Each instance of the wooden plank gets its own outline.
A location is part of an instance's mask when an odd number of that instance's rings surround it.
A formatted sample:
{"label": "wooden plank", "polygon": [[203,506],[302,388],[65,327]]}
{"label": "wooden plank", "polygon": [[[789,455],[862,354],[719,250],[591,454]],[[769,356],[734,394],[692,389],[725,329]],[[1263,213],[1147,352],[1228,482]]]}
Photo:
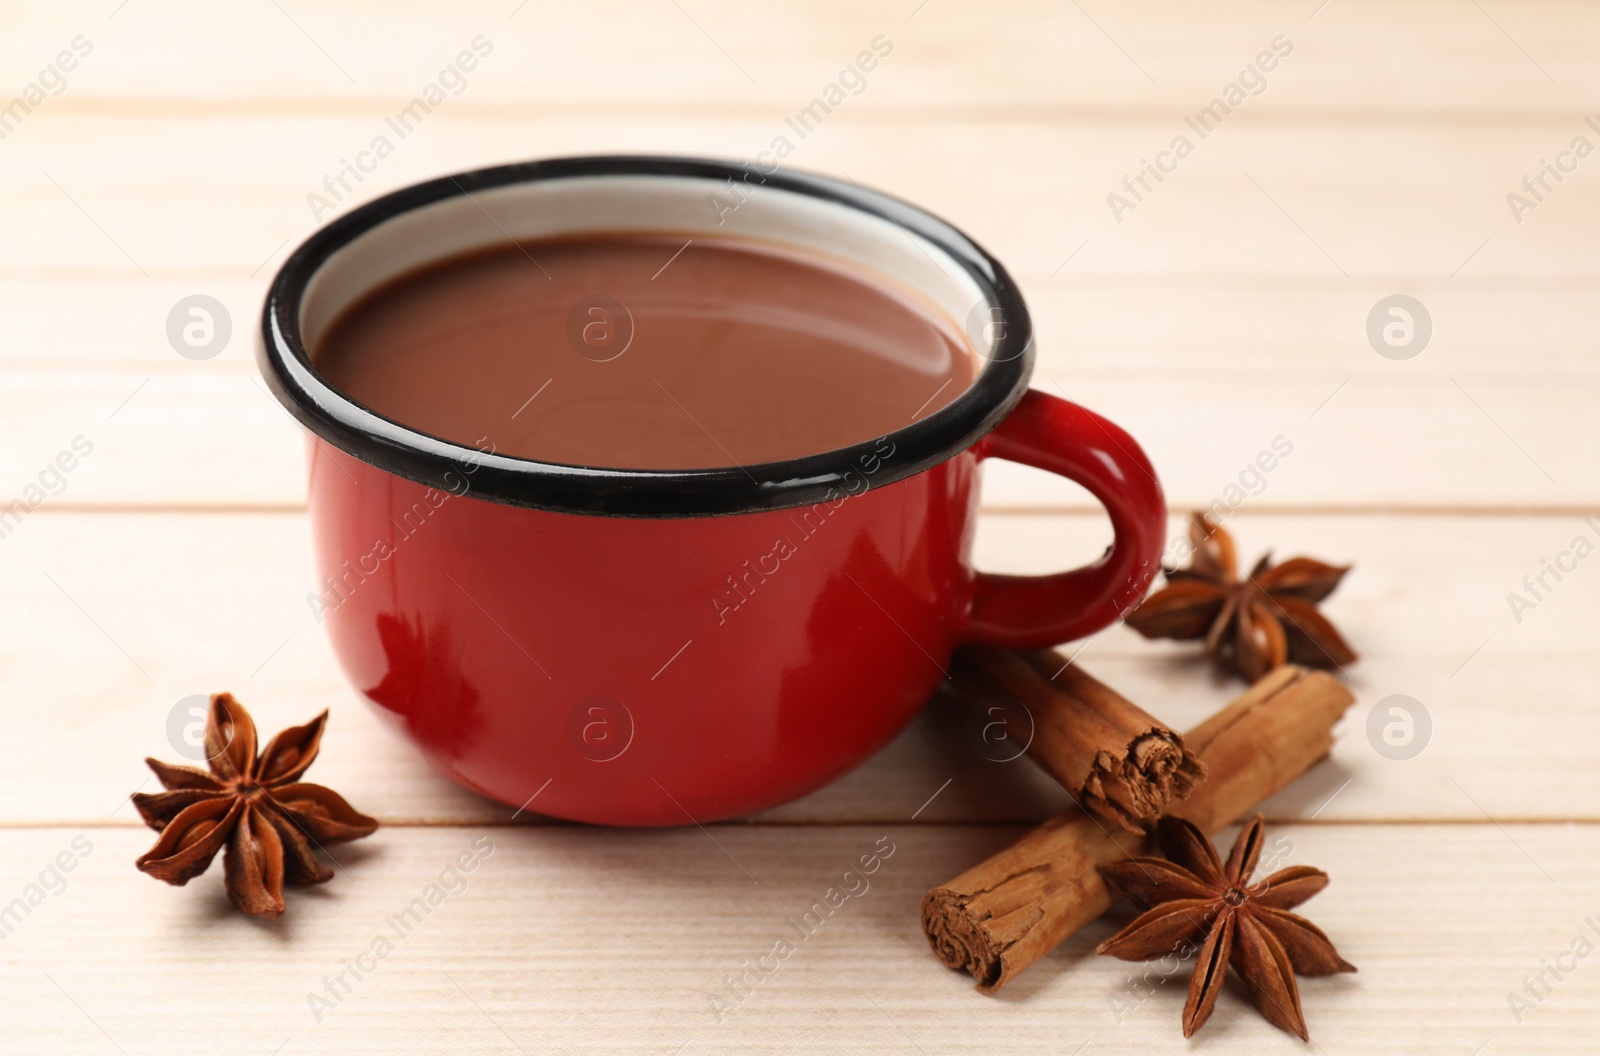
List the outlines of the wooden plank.
{"label": "wooden plank", "polygon": [[[14,681],[9,736],[0,741],[0,823],[136,824],[124,798],[148,779],[141,757],[176,758],[187,712],[172,717],[187,697],[229,688],[273,731],[329,707],[335,714],[316,776],[385,820],[500,824],[512,813],[439,779],[347,686],[304,599],[311,587],[308,529],[302,514],[76,514],[40,512],[0,542],[0,590],[9,601],[0,661]],[[1583,563],[1517,623],[1505,598],[1586,529],[1575,517],[1310,517],[1242,515],[1233,522],[1246,560],[1265,548],[1357,562],[1357,569],[1326,607],[1365,657],[1349,671],[1358,700],[1342,727],[1333,759],[1270,807],[1275,817],[1333,819],[1600,818],[1600,793],[1589,778],[1589,746],[1600,740],[1600,723],[1589,690],[1600,671],[1587,615],[1600,599],[1600,579]],[[866,823],[917,815],[921,822],[1035,820],[1064,809],[1068,802],[1028,762],[991,763],[962,708],[941,702],[867,765],[830,787],[765,816],[782,824]],[[1087,642],[1079,659],[1096,674],[1182,729],[1239,693],[1239,684],[1211,679],[1186,644],[1146,642],[1122,627]],[[994,516],[985,519],[976,545],[981,567],[1018,572],[1045,572],[1098,554],[1106,531],[1098,517]],[[1421,753],[1408,761],[1385,757],[1368,734],[1369,713],[1396,693],[1415,698],[1430,715],[1432,731]],[[1394,721],[1382,707],[1378,729]]]}
{"label": "wooden plank", "polygon": [[[1067,380],[1089,375],[1130,378],[1162,375],[1237,380],[1242,370],[1257,378],[1340,378],[1361,372],[1409,378],[1510,372],[1508,349],[1516,349],[1515,371],[1521,376],[1558,374],[1579,384],[1590,382],[1595,366],[1586,328],[1600,282],[1579,276],[1545,282],[1464,273],[1454,279],[1350,279],[1303,276],[1151,276],[1139,278],[1077,273],[1076,264],[1052,278],[1045,270],[1017,275],[1034,321],[1044,366]],[[180,300],[198,293],[217,298],[228,311],[233,333],[227,347],[205,363],[212,369],[254,372],[250,335],[277,258],[251,279],[221,271],[153,276],[78,273],[31,277],[17,273],[0,281],[0,369],[196,371],[201,367],[177,355],[165,332],[166,318]],[[1419,298],[1429,311],[1434,334],[1427,349],[1413,361],[1397,364],[1376,356],[1365,335],[1366,318],[1379,300],[1401,290]]]}
{"label": "wooden plank", "polygon": [[[1035,374],[1035,387],[1089,406],[1129,430],[1148,451],[1174,508],[1251,502],[1281,509],[1351,506],[1389,509],[1557,507],[1581,509],[1600,503],[1600,478],[1590,471],[1588,453],[1600,447],[1600,393],[1587,372],[1524,376],[1495,370],[1409,375],[1401,363],[1376,369],[1256,376],[1088,370],[1072,366],[1070,350],[1050,349]],[[94,446],[56,500],[81,506],[297,504],[304,496],[303,434],[252,373],[213,362],[190,363],[176,357],[164,370],[11,371],[0,389],[0,480],[14,497],[79,435]],[[1085,510],[1097,506],[1084,491],[1040,471],[995,462],[986,469],[985,502],[998,507]],[[1273,467],[1268,474],[1250,468],[1259,457]]]}
{"label": "wooden plank", "polygon": [[[1115,122],[1009,125],[934,116],[881,125],[842,108],[794,148],[784,165],[842,175],[921,204],[960,225],[1022,273],[1087,273],[1141,277],[1182,274],[1445,279],[1456,272],[1552,279],[1597,274],[1587,238],[1596,208],[1581,167],[1531,212],[1515,214],[1506,199],[1541,162],[1590,129],[1576,117],[1553,126],[1515,124],[1466,129],[1349,124],[1286,128],[1243,111],[1200,142],[1164,181],[1134,195],[1122,183],[1187,128],[1176,115]],[[786,130],[782,120],[663,115],[654,120],[605,116],[476,119],[442,110],[401,140],[388,131],[382,116],[251,115],[198,120],[187,116],[49,114],[42,111],[5,140],[8,158],[0,220],[11,235],[0,248],[0,269],[96,269],[130,277],[209,268],[249,275],[331,215],[314,194],[342,209],[422,178],[515,158],[592,152],[645,151],[754,158]],[[371,170],[331,192],[325,187],[354,157]],[[951,156],[980,148],[1005,166],[951,165]],[[386,135],[394,149],[382,159],[358,155]],[[1112,203],[1111,194],[1142,198],[1130,208]]]}
{"label": "wooden plank", "polygon": [[[0,219],[0,506],[34,483],[53,494],[0,542],[0,660],[13,680],[0,772],[0,935],[10,995],[0,1052],[413,1052],[417,1051],[758,1052],[1011,1052],[1187,1051],[1177,1028],[1183,980],[1091,955],[1117,921],[1097,922],[993,1001],[933,961],[916,926],[920,895],[1067,804],[1031,764],[983,759],[959,703],[943,699],[856,773],[798,802],[712,830],[623,832],[553,825],[478,798],[437,777],[346,686],[303,600],[310,581],[299,432],[257,386],[247,340],[266,277],[316,222],[307,199],[478,32],[495,43],[493,55],[338,208],[440,172],[525,156],[630,149],[752,157],[878,33],[896,49],[788,161],[896,192],[946,215],[996,251],[1022,280],[1040,324],[1039,388],[1066,393],[1126,424],[1153,453],[1176,509],[1251,489],[1232,525],[1247,557],[1269,544],[1360,566],[1326,607],[1365,655],[1348,673],[1358,697],[1331,757],[1268,806],[1281,859],[1327,867],[1335,883],[1308,908],[1362,973],[1302,985],[1314,1039],[1323,1052],[1576,1051],[1591,1038],[1600,977],[1561,970],[1535,1009],[1507,1002],[1600,929],[1589,878],[1600,863],[1600,805],[1591,775],[1596,583],[1586,560],[1553,577],[1600,500],[1585,454],[1596,449],[1591,176],[1581,171],[1520,218],[1506,196],[1580,133],[1600,85],[1600,17],[1564,0],[1240,2],[1205,12],[1162,0],[974,6],[904,0],[588,4],[566,9],[484,0],[441,5],[236,1],[112,5],[71,0],[8,21],[0,93],[15,90],[79,32],[96,51],[5,140]],[[272,730],[331,706],[326,754],[313,774],[387,822],[375,839],[338,849],[334,884],[292,893],[284,920],[249,923],[227,910],[218,869],[181,891],[136,875],[130,862],[152,842],[126,803],[148,753],[174,759],[184,698],[227,686]],[[1016,467],[994,466],[980,532],[983,568],[1042,573],[1098,555],[1108,530],[1082,492]],[[1080,662],[1181,727],[1238,692],[1206,675],[1185,646],[1145,642],[1120,627],[1085,643]],[[1268,83],[1119,223],[1106,198],[1279,32],[1296,46]],[[739,997],[723,988],[882,839],[896,851],[776,973]],[[1398,291],[1422,298],[1436,322],[1428,353],[1407,363],[1381,360],[1363,334],[1374,301]],[[223,298],[237,327],[229,349],[206,363],[181,360],[163,334],[172,303],[197,291]],[[1234,991],[1203,1035],[1232,1053],[1287,1051]],[[1421,754],[1401,759],[1381,738],[1397,693],[1416,699],[1433,726]],[[394,947],[328,1009],[307,1002],[382,936]],[[1239,475],[1280,434],[1296,446],[1256,489]],[[389,919],[438,883],[443,902],[415,928],[390,931]],[[45,470],[79,436],[95,446],[61,481]],[[450,863],[494,848],[461,879]]]}
{"label": "wooden plank", "polygon": [[984,107],[1033,115],[1055,109],[1099,111],[1196,106],[1217,94],[1280,33],[1295,45],[1251,107],[1301,114],[1355,107],[1377,113],[1538,112],[1593,95],[1598,82],[1590,58],[1600,38],[1600,27],[1584,6],[1551,2],[1491,5],[1484,11],[1442,0],[1394,5],[1375,0],[1345,0],[1332,9],[1270,2],[1229,3],[1198,19],[1176,2],[1062,5],[1036,0],[987,9],[881,0],[749,6],[729,0],[698,0],[677,12],[671,5],[604,2],[551,12],[482,0],[441,6],[388,4],[380,17],[362,3],[263,5],[237,1],[164,5],[109,18],[103,5],[81,2],[52,5],[12,31],[14,45],[0,69],[20,85],[79,33],[95,43],[53,109],[129,109],[151,105],[241,111],[271,103],[302,109],[389,103],[418,93],[476,34],[496,45],[453,105],[521,104],[526,107],[790,108],[807,101],[878,34],[896,46],[854,105],[877,109]]}
{"label": "wooden plank", "polygon": [[[969,979],[938,964],[919,933],[918,903],[924,892],[1015,837],[1017,829],[878,825],[807,830],[718,827],[715,844],[699,831],[623,832],[579,828],[391,829],[338,851],[339,876],[323,889],[289,891],[289,912],[277,922],[246,922],[227,908],[217,868],[180,891],[137,875],[129,863],[149,843],[147,832],[61,828],[0,832],[0,893],[13,898],[80,838],[66,886],[29,911],[6,937],[7,1051],[60,1053],[151,1052],[414,1053],[450,1046],[488,1052],[990,1052],[1001,1037],[1008,1052],[1190,1052],[1178,1028],[1187,964],[1172,974],[1091,954],[1122,918],[1108,917],[1074,936],[995,1000],[975,994]],[[1583,959],[1518,1023],[1506,1002],[1549,963],[1571,963],[1575,935],[1593,940],[1593,888],[1580,882],[1600,865],[1595,826],[1289,826],[1268,831],[1279,862],[1325,867],[1334,882],[1305,909],[1359,968],[1359,975],[1300,981],[1313,1041],[1325,1052],[1368,1052],[1577,1051],[1591,1039],[1600,978]],[[1202,1038],[1233,1053],[1284,1053],[1295,1046],[1229,988]],[[732,1003],[724,984],[788,935],[795,948]],[[804,939],[789,925],[831,890],[854,891]],[[337,1004],[314,1016],[307,998],[353,964]],[[439,903],[414,925],[388,923],[435,884]],[[846,874],[863,856],[893,848],[870,875]],[[719,1023],[711,998],[728,999]]]}
{"label": "wooden plank", "polygon": [[[82,505],[177,504],[303,504],[305,492],[304,434],[252,373],[216,369],[215,363],[181,363],[160,372],[119,370],[94,372],[16,371],[7,375],[0,395],[0,478],[6,481],[4,506],[19,498],[36,508],[57,502]],[[68,473],[56,473],[54,463],[76,443],[81,457]]]}

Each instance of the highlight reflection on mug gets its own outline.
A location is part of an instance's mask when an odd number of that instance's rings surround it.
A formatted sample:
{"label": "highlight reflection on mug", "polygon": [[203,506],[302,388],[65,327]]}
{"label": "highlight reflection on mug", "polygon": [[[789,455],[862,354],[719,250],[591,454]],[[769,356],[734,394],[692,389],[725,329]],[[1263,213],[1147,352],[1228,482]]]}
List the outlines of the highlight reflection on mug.
{"label": "highlight reflection on mug", "polygon": [[1030,711],[1023,703],[1011,697],[997,695],[984,698],[970,713],[967,726],[969,737],[981,755],[989,761],[1003,763],[1012,761],[1023,755],[1031,744],[1035,731],[1035,723]]}
{"label": "highlight reflection on mug", "polygon": [[600,694],[586,697],[576,703],[569,714],[567,729],[569,741],[579,754],[594,762],[609,762],[621,756],[631,744],[635,730],[633,718],[625,705],[611,696]]}

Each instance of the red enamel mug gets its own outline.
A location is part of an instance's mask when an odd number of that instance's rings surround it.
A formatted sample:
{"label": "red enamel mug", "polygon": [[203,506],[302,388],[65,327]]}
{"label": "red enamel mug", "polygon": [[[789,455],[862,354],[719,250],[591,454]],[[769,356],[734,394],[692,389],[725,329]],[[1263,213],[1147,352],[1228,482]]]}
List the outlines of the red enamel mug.
{"label": "red enamel mug", "polygon": [[[437,179],[378,198],[320,229],[293,253],[269,287],[258,340],[258,363],[273,393],[310,432],[309,498],[322,620],[351,683],[409,734],[433,766],[463,785],[510,805],[569,820],[640,827],[701,823],[760,810],[803,795],[861,763],[902,730],[942,679],[953,648],[965,641],[1034,649],[1081,637],[1110,624],[1150,583],[1165,539],[1165,500],[1146,455],[1124,430],[1078,405],[1026,388],[1034,360],[1028,312],[1014,283],[997,260],[947,223],[907,203],[826,177],[669,157],[584,157],[508,165]],[[969,333],[983,364],[971,386],[948,405],[865,444],[757,466],[660,471],[549,464],[477,450],[413,430],[349,399],[320,376],[310,350],[346,305],[406,272],[504,240],[608,230],[747,235],[852,263],[931,302]],[[1038,467],[1082,484],[1107,508],[1116,541],[1098,561],[1076,570],[1036,577],[979,573],[970,562],[981,463],[995,457]]]}

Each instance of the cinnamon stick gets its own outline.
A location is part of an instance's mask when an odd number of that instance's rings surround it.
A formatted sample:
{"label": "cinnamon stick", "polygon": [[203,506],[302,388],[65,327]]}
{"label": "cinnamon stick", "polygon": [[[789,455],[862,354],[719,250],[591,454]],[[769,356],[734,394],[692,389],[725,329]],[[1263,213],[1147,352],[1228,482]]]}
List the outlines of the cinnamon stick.
{"label": "cinnamon stick", "polygon": [[1139,833],[1174,800],[1185,797],[1206,772],[1179,735],[1129,700],[1050,650],[1024,654],[988,646],[966,646],[956,652],[950,674],[956,690],[981,708],[999,710],[1014,701],[1024,708],[1032,722],[1026,752],[1068,792],[1075,802],[1113,826]]}
{"label": "cinnamon stick", "polygon": [[[922,903],[922,926],[936,955],[947,965],[971,972],[981,993],[993,993],[1081,927],[1109,909],[1113,900],[1096,871],[1100,864],[1142,851],[1141,835],[1106,829],[1097,819],[1075,808],[1035,829],[1013,845],[927,894]],[[1216,833],[1302,774],[1332,749],[1332,728],[1354,698],[1342,684],[1329,675],[1287,664],[1264,677],[1244,694],[1186,734],[1183,740],[1208,772],[1188,796],[1166,812],[1189,819],[1208,833]]]}

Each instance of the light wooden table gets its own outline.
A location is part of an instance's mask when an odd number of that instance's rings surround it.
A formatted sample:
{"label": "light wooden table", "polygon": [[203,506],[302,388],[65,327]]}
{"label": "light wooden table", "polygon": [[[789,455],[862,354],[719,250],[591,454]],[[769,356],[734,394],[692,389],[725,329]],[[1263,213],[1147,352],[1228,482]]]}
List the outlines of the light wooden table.
{"label": "light wooden table", "polygon": [[[1279,435],[1294,449],[1228,520],[1247,556],[1269,546],[1358,565],[1327,608],[1364,654],[1334,756],[1267,807],[1296,860],[1328,868],[1334,885],[1307,908],[1362,972],[1302,986],[1318,1053],[1570,1052],[1597,1043],[1600,957],[1568,955],[1578,936],[1600,945],[1598,557],[1563,558],[1600,504],[1595,156],[1522,211],[1506,198],[1580,136],[1600,147],[1600,11],[1576,2],[1314,0],[1218,5],[1076,2],[634,0],[602,3],[67,0],[0,11],[0,104],[75,45],[86,52],[0,140],[0,505],[38,481],[49,495],[0,540],[0,667],[6,683],[0,774],[0,905],[42,894],[0,930],[0,1051],[21,1053],[1180,1052],[1181,975],[1130,1006],[1130,966],[1091,955],[1110,921],[1075,937],[994,1000],[933,960],[917,927],[919,896],[1064,804],[1027,763],[988,764],[937,708],[863,769],[800,802],[713,831],[609,832],[520,819],[435,777],[346,687],[304,599],[311,584],[300,437],[258,382],[247,340],[268,275],[314,224],[312,195],[480,33],[493,53],[336,208],[433,174],[528,156],[623,150],[755,156],[877,36],[894,50],[788,159],[900,194],[956,221],[1010,264],[1035,309],[1043,353],[1035,383],[1104,411],[1140,437],[1163,474],[1174,511],[1212,502]],[[312,773],[385,822],[376,838],[338,850],[339,876],[323,889],[291,891],[288,915],[265,925],[229,913],[218,869],[180,891],[137,875],[131,861],[152,841],[127,804],[147,753],[172,758],[167,717],[184,697],[228,687],[270,731],[331,707],[324,757]],[[977,548],[984,568],[1044,572],[1098,553],[1108,526],[1084,493],[1030,471],[994,466]],[[1080,662],[1178,726],[1187,725],[1235,693],[1171,648],[1113,629],[1087,643]],[[720,1022],[709,997],[882,836],[897,850],[865,891]],[[495,853],[319,1021],[307,1001],[480,836]],[[1278,37],[1293,50],[1149,195],[1116,218],[1107,200]],[[232,317],[233,338],[215,359],[180,358],[165,336],[168,311],[194,293],[219,298]],[[1414,359],[1381,357],[1365,336],[1369,311],[1395,293],[1425,304],[1433,337]],[[1231,992],[1194,1047],[1215,1052],[1299,1052]],[[1416,699],[1432,720],[1425,749],[1408,760],[1382,755],[1366,732],[1373,707],[1396,693]],[[1507,598],[1558,558],[1569,567],[1518,620]],[[1549,995],[1517,1020],[1506,997],[1555,964]],[[79,436],[93,451],[59,479],[46,467]]]}

